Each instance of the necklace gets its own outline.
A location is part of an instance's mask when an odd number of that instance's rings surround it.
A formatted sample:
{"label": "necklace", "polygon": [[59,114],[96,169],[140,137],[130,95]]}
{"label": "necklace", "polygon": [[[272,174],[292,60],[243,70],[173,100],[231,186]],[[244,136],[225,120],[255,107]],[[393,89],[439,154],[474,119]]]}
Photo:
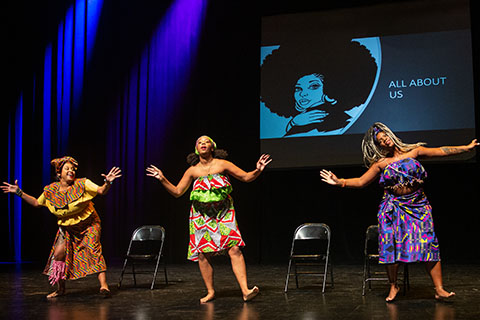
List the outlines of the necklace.
{"label": "necklace", "polygon": [[209,177],[210,173],[210,170],[212,166],[214,161],[213,162],[213,158],[210,162],[210,165],[206,166],[205,164],[201,163],[202,165],[202,167],[206,172]]}

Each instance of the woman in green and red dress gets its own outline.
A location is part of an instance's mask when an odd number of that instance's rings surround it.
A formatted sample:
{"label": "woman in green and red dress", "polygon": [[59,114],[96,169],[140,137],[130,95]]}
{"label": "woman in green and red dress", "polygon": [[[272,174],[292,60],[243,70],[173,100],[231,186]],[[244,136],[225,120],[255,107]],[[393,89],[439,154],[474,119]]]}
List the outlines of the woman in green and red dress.
{"label": "woman in green and red dress", "polygon": [[19,196],[29,204],[35,207],[46,206],[58,219],[59,227],[44,273],[48,275],[51,285],[57,284],[57,290],[48,295],[47,298],[53,298],[65,294],[65,280],[71,280],[81,278],[91,274],[98,274],[100,285],[100,293],[108,297],[110,293],[106,279],[106,264],[102,252],[100,237],[101,232],[100,219],[91,200],[98,194],[105,195],[110,188],[113,181],[121,175],[121,170],[117,167],[113,167],[107,175],[103,174],[105,183],[100,187],[87,178],[76,178],[78,163],[74,158],[66,156],[50,161],[56,171],[58,181],[46,186],[43,193],[37,199],[23,192],[19,187],[17,181],[13,184],[6,183],[0,188],[6,193],[14,193]]}
{"label": "woman in green and red dress", "polygon": [[230,162],[224,159],[227,155],[224,150],[217,149],[214,141],[209,136],[202,136],[196,140],[195,151],[187,157],[187,161],[190,165],[179,182],[176,186],[167,180],[161,171],[153,165],[147,168],[147,175],[158,179],[169,193],[176,197],[182,196],[193,182],[193,189],[190,196],[192,203],[189,222],[190,238],[187,259],[194,261],[198,261],[200,270],[207,290],[207,295],[200,299],[201,304],[215,299],[215,292],[213,284],[213,269],[210,261],[212,255],[227,252],[230,257],[233,270],[241,289],[244,301],[252,300],[259,292],[258,287],[248,288],[245,262],[240,247],[245,246],[236,222],[235,211],[230,194],[232,190],[228,175],[232,176],[243,182],[251,182],[257,178],[271,160],[268,155],[262,155],[258,161],[255,170],[246,172]]}

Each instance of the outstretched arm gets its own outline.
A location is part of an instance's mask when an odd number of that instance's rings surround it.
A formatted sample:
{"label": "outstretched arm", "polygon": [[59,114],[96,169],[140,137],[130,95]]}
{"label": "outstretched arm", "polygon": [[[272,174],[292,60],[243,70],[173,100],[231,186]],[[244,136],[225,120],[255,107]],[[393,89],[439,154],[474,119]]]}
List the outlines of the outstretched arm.
{"label": "outstretched arm", "polygon": [[232,163],[228,161],[224,161],[224,170],[229,174],[230,174],[239,180],[245,182],[251,182],[255,180],[272,160],[268,154],[262,154],[258,161],[257,160],[256,169],[252,171],[246,172],[238,167]]}
{"label": "outstretched arm", "polygon": [[38,207],[40,206],[36,198],[33,197],[25,193],[19,188],[18,184],[18,180],[15,180],[14,184],[10,184],[6,182],[3,182],[4,186],[0,186],[4,193],[14,193],[29,204],[33,206],[34,207]]}
{"label": "outstretched arm", "polygon": [[121,177],[121,169],[118,167],[113,167],[107,175],[103,174],[100,174],[104,177],[105,183],[97,189],[97,193],[101,195],[105,195],[107,193],[115,179]]}
{"label": "outstretched arm", "polygon": [[420,147],[414,150],[417,156],[422,157],[439,157],[453,155],[468,152],[472,150],[479,145],[476,138],[467,145],[455,146],[444,146],[436,148]]}
{"label": "outstretched arm", "polygon": [[368,185],[372,182],[379,176],[380,172],[380,166],[376,163],[370,167],[361,177],[345,179],[341,178],[337,178],[335,174],[330,171],[324,169],[320,171],[320,175],[323,181],[331,185],[343,187],[356,188],[362,188]]}
{"label": "outstretched arm", "polygon": [[182,196],[188,189],[193,179],[191,172],[191,168],[187,169],[182,178],[176,186],[174,185],[164,176],[162,171],[153,165],[149,165],[151,166],[146,169],[147,173],[147,176],[151,176],[160,181],[167,191],[176,198]]}

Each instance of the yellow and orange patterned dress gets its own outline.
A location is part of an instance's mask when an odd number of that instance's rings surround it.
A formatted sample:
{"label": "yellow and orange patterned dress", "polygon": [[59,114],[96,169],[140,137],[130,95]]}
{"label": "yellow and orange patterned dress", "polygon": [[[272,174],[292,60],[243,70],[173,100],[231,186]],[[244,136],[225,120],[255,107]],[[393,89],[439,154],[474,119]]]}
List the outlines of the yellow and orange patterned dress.
{"label": "yellow and orange patterned dress", "polygon": [[[53,183],[45,187],[41,196],[37,199],[39,204],[45,206],[57,217],[59,228],[45,268],[44,273],[50,276],[51,284],[55,283],[59,278],[64,280],[81,278],[87,275],[101,272],[106,270],[106,265],[105,260],[102,254],[102,247],[100,241],[101,230],[100,219],[94,207],[92,200],[97,194],[98,185],[85,178],[75,180],[74,184],[68,188],[65,192],[60,191],[58,182]],[[59,271],[54,258],[54,254],[56,246],[63,242],[65,243],[65,250],[66,256],[64,270]]]}

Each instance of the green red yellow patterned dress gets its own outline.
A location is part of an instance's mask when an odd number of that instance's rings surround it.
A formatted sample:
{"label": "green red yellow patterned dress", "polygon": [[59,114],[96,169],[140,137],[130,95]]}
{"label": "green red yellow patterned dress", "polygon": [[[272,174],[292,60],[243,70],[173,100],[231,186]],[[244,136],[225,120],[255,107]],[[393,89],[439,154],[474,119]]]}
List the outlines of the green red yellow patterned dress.
{"label": "green red yellow patterned dress", "polygon": [[233,200],[230,195],[232,187],[228,177],[222,174],[212,174],[214,175],[203,176],[196,179],[193,184],[193,189],[190,196],[192,203],[189,221],[189,228],[190,238],[187,259],[197,262],[199,253],[217,253],[234,246],[245,246],[236,222]]}

